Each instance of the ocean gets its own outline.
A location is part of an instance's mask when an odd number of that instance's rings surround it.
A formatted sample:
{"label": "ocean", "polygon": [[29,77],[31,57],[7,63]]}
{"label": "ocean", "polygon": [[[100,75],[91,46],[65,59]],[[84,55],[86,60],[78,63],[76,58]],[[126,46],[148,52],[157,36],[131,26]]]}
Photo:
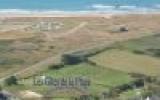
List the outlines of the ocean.
{"label": "ocean", "polygon": [[159,12],[160,8],[160,0],[0,0],[0,12],[22,12],[31,11],[29,12],[36,11],[41,11],[59,12],[57,11],[64,12],[87,12],[91,11],[102,12],[139,12]]}

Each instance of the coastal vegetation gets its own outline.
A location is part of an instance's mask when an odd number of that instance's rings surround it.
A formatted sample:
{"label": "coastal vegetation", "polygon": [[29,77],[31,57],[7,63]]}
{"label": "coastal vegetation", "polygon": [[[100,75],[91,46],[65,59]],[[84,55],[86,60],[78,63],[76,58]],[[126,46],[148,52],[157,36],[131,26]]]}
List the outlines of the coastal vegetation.
{"label": "coastal vegetation", "polygon": [[[160,29],[157,25],[159,24],[159,17],[155,16],[150,17],[133,16],[128,16],[114,17],[110,19],[104,18],[87,18],[89,17],[81,18],[78,17],[74,18],[52,18],[48,19],[42,18],[38,19],[32,18],[17,20],[21,22],[20,26],[24,24],[23,20],[30,21],[24,29],[22,28],[16,30],[19,34],[17,35],[25,35],[11,38],[0,39],[0,72],[1,82],[4,78],[5,85],[3,89],[7,90],[23,98],[30,93],[35,94],[39,97],[43,97],[46,100],[50,97],[53,97],[49,99],[66,100],[78,100],[83,97],[90,96],[92,100],[96,100],[100,99],[104,96],[112,100],[131,100],[137,96],[137,90],[145,98],[154,94],[158,94],[159,88],[159,75],[160,57],[159,59],[160,51],[160,35],[156,32]],[[55,90],[52,86],[45,85],[39,86],[33,84],[34,78],[40,74],[40,79],[44,79],[48,76],[56,79],[83,78],[90,80],[89,86],[84,90],[80,88],[64,88]],[[135,23],[138,18],[139,24]],[[12,34],[11,30],[6,32]],[[30,37],[25,37],[28,33]],[[11,75],[18,75],[15,77]]]}

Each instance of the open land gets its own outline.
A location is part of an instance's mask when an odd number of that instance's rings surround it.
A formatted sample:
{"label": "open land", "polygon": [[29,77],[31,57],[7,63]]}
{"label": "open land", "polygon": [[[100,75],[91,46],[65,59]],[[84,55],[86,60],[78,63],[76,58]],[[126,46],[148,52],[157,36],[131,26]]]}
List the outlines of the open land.
{"label": "open land", "polygon": [[[69,77],[75,77],[84,76],[88,77],[91,81],[91,85],[89,88],[89,93],[93,94],[97,94],[114,87],[129,83],[135,80],[131,77],[130,73],[135,73],[142,74],[150,76],[160,76],[160,63],[159,54],[160,44],[159,46],[160,36],[159,34],[160,30],[159,26],[160,20],[160,14],[134,14],[132,15],[116,15],[108,17],[104,16],[95,16],[93,17],[89,16],[81,17],[79,16],[73,17],[5,17],[0,19],[0,82],[12,75],[16,75],[20,80],[19,81],[24,85],[19,85],[15,86],[5,87],[5,89],[14,93],[20,97],[22,96],[22,92],[26,90],[34,91],[43,95],[50,93],[57,94],[53,97],[60,98],[67,98],[76,96],[82,94],[82,92],[75,89],[69,92],[69,90],[60,91],[50,91],[48,86],[33,86],[32,81],[32,76],[40,73],[58,78]],[[71,65],[63,65],[63,68],[55,69],[51,67],[60,63],[63,54],[72,52],[76,51],[91,52],[97,51],[101,50],[99,53],[94,53],[88,57],[88,61],[80,62],[82,63]],[[105,49],[110,45],[111,49]]]}

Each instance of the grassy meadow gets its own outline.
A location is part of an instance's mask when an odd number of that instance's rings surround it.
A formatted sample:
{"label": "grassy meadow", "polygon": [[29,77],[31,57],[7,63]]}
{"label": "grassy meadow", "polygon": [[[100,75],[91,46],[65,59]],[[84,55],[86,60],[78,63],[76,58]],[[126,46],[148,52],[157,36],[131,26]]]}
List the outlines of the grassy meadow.
{"label": "grassy meadow", "polygon": [[[88,78],[92,82],[86,91],[86,92],[95,96],[103,92],[110,90],[116,91],[120,99],[121,100],[125,100],[125,99],[136,95],[137,90],[131,89],[128,88],[130,84],[135,85],[134,83],[136,80],[129,74],[132,73],[143,74],[149,76],[160,76],[160,35],[155,33],[159,30],[159,16],[154,18],[154,16],[150,17],[139,17],[141,16],[134,17],[130,17],[124,16],[118,17],[114,17],[109,19],[103,18],[89,18],[91,17],[82,18],[76,17],[78,18],[40,18],[16,19],[12,20],[7,23],[7,29],[10,24],[15,24],[11,21],[21,21],[18,24],[17,30],[13,31],[10,29],[12,31],[3,32],[3,30],[0,33],[1,38],[0,39],[0,78],[4,78],[8,75],[12,75],[17,72],[21,72],[20,74],[23,78],[18,80],[19,84],[11,86],[3,86],[4,89],[13,93],[21,97],[21,92],[28,90],[38,93],[44,96],[48,94],[55,97],[54,100],[70,100],[71,97],[79,96],[83,92],[78,89],[54,90],[49,86],[37,86],[33,85],[33,75],[40,73],[41,75],[50,76],[57,79],[65,78],[84,77]],[[65,52],[75,51],[77,50],[84,51],[88,53],[88,51],[91,55],[81,62],[76,64],[70,65],[65,65],[63,61],[60,62],[64,65],[60,68],[49,68],[54,66],[53,62],[54,63],[63,59],[60,59]],[[118,31],[122,26],[128,30],[124,31]],[[99,45],[109,46],[109,49],[104,49]],[[123,89],[121,92],[117,92],[117,88]],[[51,26],[51,30],[46,31],[49,26]],[[85,51],[85,49],[95,47],[95,49],[89,49]],[[25,28],[18,27],[25,25]],[[37,26],[42,27],[37,29]],[[83,26],[83,22],[86,23]],[[4,29],[6,28],[2,27],[0,28]],[[147,35],[151,35],[153,36],[145,36]],[[23,69],[30,68],[27,70]],[[137,23],[137,18],[139,23]],[[27,27],[25,24],[27,23]],[[157,35],[153,35],[154,33]]]}
{"label": "grassy meadow", "polygon": [[[157,36],[154,35],[152,36],[143,37],[141,38],[118,43],[113,46],[113,49],[109,49],[107,50],[92,56],[87,59],[95,64],[92,64],[85,62],[79,63],[81,64],[69,65],[65,65],[61,68],[59,69],[50,69],[42,73],[42,74],[47,76],[51,76],[54,78],[64,78],[77,77],[81,76],[86,77],[90,80],[91,80],[91,84],[87,90],[87,92],[96,95],[105,91],[107,91],[113,87],[119,86],[125,84],[132,82],[135,79],[131,77],[129,73],[135,73],[142,74],[150,76],[159,76],[160,74],[159,72],[160,68],[160,60],[157,56],[153,55],[154,52],[149,51],[151,52],[144,51],[151,48],[156,48],[156,49],[160,47],[158,43],[159,40]],[[57,91],[51,90],[55,95],[55,98],[59,100],[66,98],[70,98],[74,96],[78,95],[82,92],[78,90],[72,90],[68,91],[68,90]],[[50,86],[35,87],[35,85],[33,88],[32,84],[24,83],[25,88],[23,86],[19,87],[20,91],[25,90],[26,88],[35,91],[39,93],[45,94],[50,88]],[[119,94],[119,96],[120,100],[125,98],[125,99],[136,95],[136,90],[129,90]],[[32,81],[32,77],[28,79],[25,80],[29,81],[28,80]],[[140,53],[138,53],[134,51],[141,51]],[[145,53],[141,53],[143,51]],[[154,43],[153,41],[154,38]]]}
{"label": "grassy meadow", "polygon": [[95,63],[104,67],[122,71],[129,73],[137,73],[154,76],[159,76],[160,74],[159,69],[160,71],[160,60],[158,57],[160,45],[159,43],[160,41],[160,36],[158,35],[154,35],[152,36],[148,36],[137,39],[126,41],[127,42],[118,43],[117,48],[115,45],[115,48],[111,50],[107,50],[107,51],[101,53],[89,58],[92,62],[96,62]]}
{"label": "grassy meadow", "polygon": [[[134,79],[128,74],[124,72],[107,68],[99,66],[94,66],[87,63],[79,63],[81,64],[73,65],[65,65],[63,68],[59,69],[51,69],[45,72],[41,73],[41,75],[50,76],[56,79],[68,78],[83,77],[84,77],[90,80],[91,82],[91,83],[87,89],[86,88],[85,93],[88,93],[94,95],[98,95],[109,90],[110,89],[114,87],[132,82]],[[70,89],[54,90],[55,89],[51,86],[45,86],[47,85],[37,86],[33,85],[33,77],[28,78],[23,80],[18,81],[21,85],[6,87],[6,89],[13,92],[16,90],[18,94],[19,93],[22,91],[29,90],[45,95],[53,96],[53,99],[56,100],[71,100],[71,98],[79,96],[83,94],[84,92],[84,90],[73,88]]]}
{"label": "grassy meadow", "polygon": [[110,88],[115,86],[124,84],[129,82],[133,80],[128,74],[123,72],[110,69],[105,68],[103,67],[93,66],[91,65],[86,63],[82,63],[82,64],[67,66],[66,66],[60,70],[49,70],[46,74],[46,75],[51,76],[53,76],[55,78],[61,78],[66,77],[64,78],[71,77],[76,77],[83,76],[89,78],[90,81],[91,79],[91,86],[89,87],[89,91],[93,93],[97,93],[102,92]]}
{"label": "grassy meadow", "polygon": [[132,52],[117,50],[109,50],[111,51],[107,51],[90,58],[91,61],[95,62],[95,63],[104,67],[113,69],[123,71],[129,73],[139,73],[149,75],[154,75],[152,76],[159,75],[160,73],[159,74],[160,67],[157,66],[160,66],[160,59],[159,59],[145,55],[141,55],[133,54]]}

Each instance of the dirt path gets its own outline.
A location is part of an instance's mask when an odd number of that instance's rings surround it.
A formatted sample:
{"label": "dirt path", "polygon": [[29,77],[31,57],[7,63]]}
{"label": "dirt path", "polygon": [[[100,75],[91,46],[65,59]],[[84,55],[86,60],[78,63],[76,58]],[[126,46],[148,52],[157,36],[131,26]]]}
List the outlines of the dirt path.
{"label": "dirt path", "polygon": [[[29,66],[22,70],[18,71],[14,73],[12,73],[9,75],[2,78],[0,78],[0,83],[4,81],[4,80],[12,75],[17,75],[18,78],[22,78],[31,76],[35,75],[35,74],[45,70],[49,68],[47,67],[58,63],[62,60],[61,59],[62,54],[58,54],[52,57],[47,58],[42,61],[39,61],[41,62],[35,64],[31,66]],[[134,37],[128,38],[130,39],[135,39],[140,37],[144,37],[142,36],[138,36],[138,37],[136,36]],[[112,41],[112,42],[108,44],[107,42],[108,46],[109,45],[117,41]],[[94,50],[92,49],[96,47],[89,47],[87,48],[92,48],[88,50]],[[85,48],[81,48],[80,50],[86,50]],[[121,40],[116,40],[119,41],[125,41],[123,40],[119,39]],[[99,49],[100,44],[98,47]],[[69,51],[71,52],[74,50]],[[104,45],[106,45],[105,43]]]}
{"label": "dirt path", "polygon": [[61,55],[60,54],[53,57],[50,57],[42,61],[40,61],[40,62],[28,67],[27,67],[24,69],[11,74],[11,75],[6,76],[2,78],[0,78],[0,82],[2,82],[6,79],[12,75],[16,75],[18,78],[22,78],[31,76],[48,68],[48,66],[53,65],[59,62],[60,62],[61,58],[60,60]]}
{"label": "dirt path", "polygon": [[[57,55],[53,57],[50,57],[40,62],[29,67],[27,67],[24,69],[20,71],[18,71],[14,73],[11,74],[14,75],[15,75],[19,77],[19,78],[23,78],[25,75],[25,77],[28,76],[35,74],[37,72],[43,71],[43,70],[47,69],[47,65],[48,66],[52,65],[58,62],[60,62],[61,58],[60,60],[61,54]],[[88,24],[87,22],[83,22],[81,23],[77,26],[67,32],[63,34],[58,36],[59,37],[66,36],[73,33],[82,28]],[[47,39],[47,41],[51,41],[54,39],[50,36],[52,35],[46,32],[44,32],[45,35]],[[7,78],[11,76],[12,75],[9,75],[0,79],[0,82],[2,82]],[[44,67],[45,65],[46,67]]]}
{"label": "dirt path", "polygon": [[[70,34],[74,33],[88,24],[87,22],[82,22],[77,26],[76,26],[68,31],[69,32],[63,32],[65,33],[55,35],[54,38],[58,38],[69,35]],[[46,41],[51,42],[49,41],[53,41],[53,35],[51,33],[47,32],[43,32],[44,36],[45,34],[46,40]]]}
{"label": "dirt path", "polygon": [[51,34],[47,32],[43,32],[46,38],[46,41],[53,41],[52,35]]}
{"label": "dirt path", "polygon": [[74,33],[84,27],[89,23],[87,22],[81,22],[79,25],[73,28],[67,32],[64,33],[53,37],[58,38],[69,35],[70,34]]}

